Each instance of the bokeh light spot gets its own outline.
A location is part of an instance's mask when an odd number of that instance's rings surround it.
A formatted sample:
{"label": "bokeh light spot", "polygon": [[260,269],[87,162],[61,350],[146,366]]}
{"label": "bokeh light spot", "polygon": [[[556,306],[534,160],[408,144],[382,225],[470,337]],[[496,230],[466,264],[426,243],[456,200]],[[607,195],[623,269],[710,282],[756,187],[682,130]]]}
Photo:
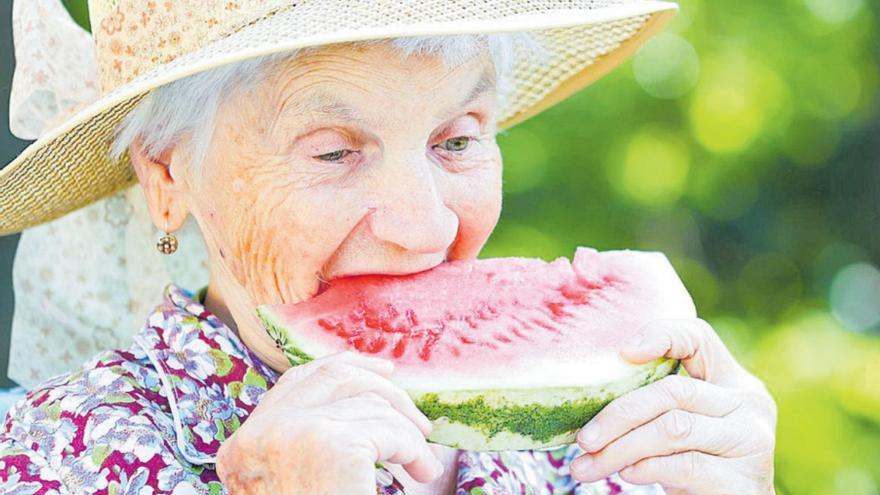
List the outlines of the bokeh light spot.
{"label": "bokeh light spot", "polygon": [[851,495],[878,495],[878,488],[870,473],[864,470],[856,468],[841,469],[836,475],[834,482],[837,493]]}
{"label": "bokeh light spot", "polygon": [[641,87],[649,94],[659,98],[670,99],[679,97],[689,92],[696,84],[699,74],[699,61],[696,51],[690,42],[679,36],[671,33],[660,33],[641,48],[634,58],[633,67],[635,78]]}
{"label": "bokeh light spot", "polygon": [[792,110],[790,89],[786,78],[779,72],[780,68],[763,62],[764,58],[760,52],[731,45],[706,53],[701,52],[701,65],[700,78],[689,107],[689,118],[693,135],[700,144],[708,150],[718,154],[741,154],[752,151],[756,140],[763,135],[786,127]]}
{"label": "bokeh light spot", "polygon": [[864,0],[804,0],[805,5],[816,17],[830,24],[837,24],[845,22],[851,19],[857,15],[864,5]]}
{"label": "bokeh light spot", "polygon": [[802,63],[797,74],[796,90],[803,109],[816,117],[830,119],[838,119],[847,115],[856,109],[861,101],[862,85],[861,74],[854,66],[828,56],[815,56],[809,58]]}
{"label": "bokeh light spot", "polygon": [[680,198],[685,188],[690,166],[690,158],[687,146],[676,133],[658,126],[647,126],[636,133],[629,141],[626,147],[622,163],[611,167],[611,180],[615,187],[636,203],[652,206],[671,205]]}
{"label": "bokeh light spot", "polygon": [[697,90],[690,110],[690,114],[694,135],[704,147],[714,152],[725,153],[742,151],[750,145],[762,128],[762,113],[758,104],[742,86],[717,80]]}
{"label": "bokeh light spot", "polygon": [[806,167],[815,167],[825,165],[834,152],[840,142],[840,134],[836,126],[823,120],[804,118],[796,120],[787,130],[781,142],[782,148],[788,158],[795,164]]}
{"label": "bokeh light spot", "polygon": [[832,242],[824,247],[817,255],[813,261],[812,266],[812,270],[814,282],[814,292],[825,295],[829,293],[831,284],[835,276],[843,267],[860,262],[867,262],[870,258],[865,249],[860,246],[851,243],[843,242]]}
{"label": "bokeh light spot", "polygon": [[862,262],[849,265],[840,270],[832,281],[829,298],[833,316],[846,328],[856,331],[866,331],[880,324],[880,271],[871,264]]}

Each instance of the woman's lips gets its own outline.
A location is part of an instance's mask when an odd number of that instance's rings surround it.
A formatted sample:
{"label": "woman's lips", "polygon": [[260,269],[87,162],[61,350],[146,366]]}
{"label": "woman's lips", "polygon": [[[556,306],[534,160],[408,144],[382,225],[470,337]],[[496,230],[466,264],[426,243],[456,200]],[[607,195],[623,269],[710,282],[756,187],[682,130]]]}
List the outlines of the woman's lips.
{"label": "woman's lips", "polygon": [[445,259],[439,263],[434,263],[426,268],[415,270],[408,270],[380,272],[371,272],[367,271],[346,273],[335,276],[328,280],[319,279],[319,286],[317,291],[313,297],[317,297],[329,289],[333,281],[339,280],[345,278],[369,275],[396,276],[407,275],[424,271],[429,270],[448,260]]}
{"label": "woman's lips", "polygon": [[328,281],[320,280],[318,289],[316,293],[315,293],[313,297],[317,297],[318,296],[324,292],[329,288],[329,283]]}

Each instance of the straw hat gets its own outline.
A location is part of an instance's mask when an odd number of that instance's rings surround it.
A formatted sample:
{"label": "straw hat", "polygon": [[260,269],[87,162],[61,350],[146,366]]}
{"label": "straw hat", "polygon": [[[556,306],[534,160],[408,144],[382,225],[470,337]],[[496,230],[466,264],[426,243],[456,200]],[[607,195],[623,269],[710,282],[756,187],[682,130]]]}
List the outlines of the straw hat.
{"label": "straw hat", "polygon": [[543,64],[526,57],[517,57],[513,74],[518,88],[499,112],[498,129],[506,129],[535,115],[570,96],[623,62],[676,13],[676,3],[652,0],[367,0],[88,0],[100,86],[100,98],[46,132],[0,172],[0,235],[13,233],[56,218],[123,189],[137,181],[126,157],[115,162],[107,156],[117,123],[154,88],[207,69],[255,56],[329,43],[392,37],[527,31],[552,53]]}

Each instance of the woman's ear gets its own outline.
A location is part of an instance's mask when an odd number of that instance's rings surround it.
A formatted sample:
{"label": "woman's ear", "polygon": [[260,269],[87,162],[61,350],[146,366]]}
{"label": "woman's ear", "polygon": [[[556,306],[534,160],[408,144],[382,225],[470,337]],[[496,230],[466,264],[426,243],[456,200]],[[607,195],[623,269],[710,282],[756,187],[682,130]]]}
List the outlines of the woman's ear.
{"label": "woman's ear", "polygon": [[156,228],[172,232],[180,228],[184,223],[189,212],[189,206],[186,200],[188,190],[186,182],[183,177],[176,176],[171,173],[171,165],[175,155],[174,145],[165,149],[157,156],[151,157],[145,150],[142,139],[138,138],[132,142],[128,150],[132,166],[144,191],[147,205],[152,220]]}

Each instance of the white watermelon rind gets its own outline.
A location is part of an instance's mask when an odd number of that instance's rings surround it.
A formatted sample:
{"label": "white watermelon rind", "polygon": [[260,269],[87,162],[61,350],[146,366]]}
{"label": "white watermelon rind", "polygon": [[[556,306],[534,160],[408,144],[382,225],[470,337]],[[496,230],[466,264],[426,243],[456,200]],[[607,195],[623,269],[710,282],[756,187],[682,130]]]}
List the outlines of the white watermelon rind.
{"label": "white watermelon rind", "polygon": [[[606,405],[614,399],[630,391],[658,380],[676,371],[678,367],[678,360],[662,358],[642,365],[630,365],[631,373],[606,384],[580,387],[517,388],[473,390],[421,390],[405,389],[416,405],[435,425],[428,441],[461,449],[486,451],[503,450],[528,450],[553,447],[573,443],[578,430]],[[257,312],[269,334],[293,367],[313,360],[314,356],[303,351],[303,347],[312,347],[293,336],[275,318],[271,311],[258,307]]]}

